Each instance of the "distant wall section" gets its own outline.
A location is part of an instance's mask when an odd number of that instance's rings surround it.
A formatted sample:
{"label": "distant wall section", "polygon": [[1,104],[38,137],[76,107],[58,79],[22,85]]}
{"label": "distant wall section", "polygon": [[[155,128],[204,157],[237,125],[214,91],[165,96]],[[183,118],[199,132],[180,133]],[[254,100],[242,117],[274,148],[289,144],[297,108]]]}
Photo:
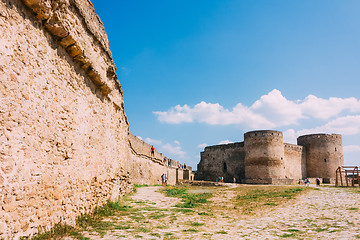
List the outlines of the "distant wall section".
{"label": "distant wall section", "polygon": [[303,147],[298,145],[285,143],[284,146],[284,154],[285,174],[285,178],[292,179],[302,179],[306,174],[305,168],[304,170],[303,168],[303,162],[306,162],[306,159],[303,158]]}
{"label": "distant wall section", "polygon": [[213,181],[220,176],[224,177],[224,181],[228,182],[232,182],[234,177],[236,178],[238,182],[245,177],[245,170],[244,166],[245,162],[244,142],[235,143],[206,147],[202,153],[201,151],[201,160],[198,166],[197,174],[195,179]]}

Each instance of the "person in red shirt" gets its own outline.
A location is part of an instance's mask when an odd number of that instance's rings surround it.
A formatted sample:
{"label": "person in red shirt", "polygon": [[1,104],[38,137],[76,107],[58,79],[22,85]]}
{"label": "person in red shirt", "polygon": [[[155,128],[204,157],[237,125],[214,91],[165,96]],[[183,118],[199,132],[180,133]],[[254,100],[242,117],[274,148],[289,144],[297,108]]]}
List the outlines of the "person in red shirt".
{"label": "person in red shirt", "polygon": [[151,150],[151,155],[154,156],[154,153],[155,149],[152,145]]}

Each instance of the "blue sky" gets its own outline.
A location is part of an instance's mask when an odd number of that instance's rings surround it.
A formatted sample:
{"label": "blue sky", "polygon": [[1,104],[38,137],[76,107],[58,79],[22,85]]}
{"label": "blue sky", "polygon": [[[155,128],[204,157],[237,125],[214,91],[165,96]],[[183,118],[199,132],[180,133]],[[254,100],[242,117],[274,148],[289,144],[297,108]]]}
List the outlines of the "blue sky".
{"label": "blue sky", "polygon": [[283,130],[285,142],[295,143],[298,135],[312,133],[339,133],[343,135],[345,165],[360,165],[360,83],[360,26],[360,1],[281,1],[201,0],[109,1],[93,0],[94,7],[104,24],[107,31],[114,60],[118,68],[117,73],[124,90],[125,110],[129,120],[131,132],[151,144],[166,155],[196,168],[203,146],[222,143],[243,141],[243,133],[250,130],[263,129]]}

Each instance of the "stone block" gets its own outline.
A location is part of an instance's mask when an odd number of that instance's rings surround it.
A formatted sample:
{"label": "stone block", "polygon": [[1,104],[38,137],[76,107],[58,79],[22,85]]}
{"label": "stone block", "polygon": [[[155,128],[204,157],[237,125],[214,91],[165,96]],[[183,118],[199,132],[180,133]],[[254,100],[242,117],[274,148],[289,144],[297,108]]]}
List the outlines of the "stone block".
{"label": "stone block", "polygon": [[5,234],[5,233],[7,230],[7,225],[4,221],[0,220],[0,236],[1,234]]}
{"label": "stone block", "polygon": [[1,207],[7,212],[11,212],[15,211],[18,205],[16,202],[12,202],[12,203],[5,204]]}

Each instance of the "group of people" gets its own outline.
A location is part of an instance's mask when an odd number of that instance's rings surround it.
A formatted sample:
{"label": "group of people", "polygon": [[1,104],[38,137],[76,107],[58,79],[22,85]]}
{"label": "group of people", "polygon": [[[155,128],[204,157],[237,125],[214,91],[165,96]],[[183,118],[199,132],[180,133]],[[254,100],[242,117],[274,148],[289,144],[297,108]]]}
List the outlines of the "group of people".
{"label": "group of people", "polygon": [[165,185],[167,185],[167,179],[168,181],[167,176],[164,172],[161,176],[162,182],[163,187]]}
{"label": "group of people", "polygon": [[221,176],[219,176],[216,180],[216,182],[224,182],[224,178]]}
{"label": "group of people", "polygon": [[[309,178],[305,178],[303,181],[303,179],[299,179],[298,183],[299,185],[303,184],[307,186],[311,185],[310,184],[310,180]],[[320,186],[320,178],[316,178],[316,186]]]}

